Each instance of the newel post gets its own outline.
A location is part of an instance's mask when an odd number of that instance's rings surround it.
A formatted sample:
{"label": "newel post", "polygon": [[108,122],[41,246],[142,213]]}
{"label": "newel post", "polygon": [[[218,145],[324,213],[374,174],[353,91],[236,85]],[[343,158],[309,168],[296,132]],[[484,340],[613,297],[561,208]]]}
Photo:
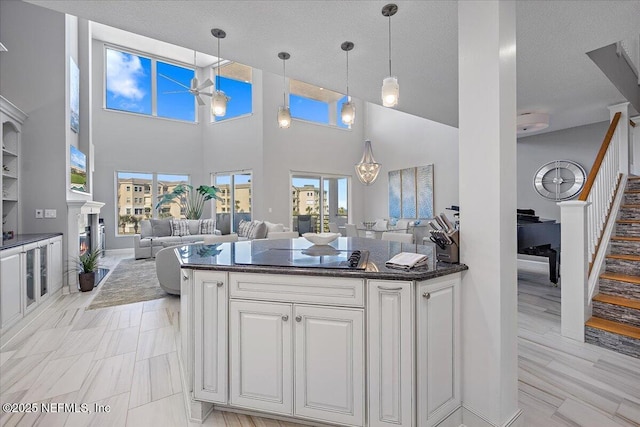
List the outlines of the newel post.
{"label": "newel post", "polygon": [[614,137],[619,143],[619,172],[625,175],[628,175],[630,170],[630,163],[634,163],[630,152],[630,139],[629,110],[630,102],[624,102],[616,105],[609,106],[611,121],[617,112],[621,112],[621,116]]}
{"label": "newel post", "polygon": [[585,323],[590,315],[590,311],[588,307],[588,255],[587,208],[591,202],[579,201],[568,201],[559,203],[561,210],[561,264],[560,268],[561,274],[561,335],[567,337],[584,342],[584,333]]}

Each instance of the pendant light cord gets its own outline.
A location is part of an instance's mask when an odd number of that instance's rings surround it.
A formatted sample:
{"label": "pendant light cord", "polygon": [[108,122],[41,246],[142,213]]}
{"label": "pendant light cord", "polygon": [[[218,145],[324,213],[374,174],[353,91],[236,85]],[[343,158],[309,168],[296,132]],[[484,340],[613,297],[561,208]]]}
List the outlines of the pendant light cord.
{"label": "pendant light cord", "polygon": [[347,102],[349,102],[350,101],[349,96],[349,60],[348,58],[349,54],[347,49],[346,54],[346,88]]}
{"label": "pendant light cord", "polygon": [[388,16],[389,22],[389,27],[388,25],[389,31],[389,42],[388,40],[389,48],[389,76],[393,75],[391,73],[391,15]]}
{"label": "pendant light cord", "polygon": [[286,76],[286,61],[287,60],[283,59],[283,104],[286,109]]}
{"label": "pendant light cord", "polygon": [[217,40],[218,60],[217,72],[217,76],[216,87],[217,91],[220,91],[220,85],[221,87],[220,78],[220,39],[218,36]]}

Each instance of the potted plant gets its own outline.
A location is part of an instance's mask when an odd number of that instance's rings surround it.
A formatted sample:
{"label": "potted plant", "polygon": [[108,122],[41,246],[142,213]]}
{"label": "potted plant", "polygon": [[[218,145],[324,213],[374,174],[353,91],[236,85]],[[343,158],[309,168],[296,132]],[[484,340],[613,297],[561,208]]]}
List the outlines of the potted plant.
{"label": "potted plant", "polygon": [[98,268],[101,250],[97,248],[96,249],[87,251],[78,258],[78,266],[80,290],[83,292],[92,291],[95,285],[95,273]]}
{"label": "potted plant", "polygon": [[170,191],[160,196],[156,208],[157,210],[163,205],[171,203],[176,200],[180,206],[181,210],[184,214],[186,219],[200,219],[204,209],[205,202],[212,199],[222,200],[217,194],[219,190],[214,186],[201,185],[196,188],[188,184],[179,184]]}

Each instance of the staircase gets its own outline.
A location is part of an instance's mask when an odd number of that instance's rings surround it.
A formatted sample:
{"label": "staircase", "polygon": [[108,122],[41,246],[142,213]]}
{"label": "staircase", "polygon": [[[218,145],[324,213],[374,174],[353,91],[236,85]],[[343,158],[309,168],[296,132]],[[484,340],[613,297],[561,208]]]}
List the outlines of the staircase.
{"label": "staircase", "polygon": [[606,270],[599,278],[599,293],[592,298],[592,317],[586,322],[585,335],[586,341],[621,353],[640,358],[640,177],[629,176],[625,190],[624,200],[617,217],[615,235],[610,238],[609,253],[606,257]]}

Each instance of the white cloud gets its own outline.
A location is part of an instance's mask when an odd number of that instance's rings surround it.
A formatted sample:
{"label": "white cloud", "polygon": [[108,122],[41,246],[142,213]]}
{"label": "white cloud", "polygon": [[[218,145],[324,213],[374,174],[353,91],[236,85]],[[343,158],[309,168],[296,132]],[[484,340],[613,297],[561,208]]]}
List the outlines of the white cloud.
{"label": "white cloud", "polygon": [[112,93],[115,97],[121,97],[136,101],[141,100],[146,94],[140,84],[140,79],[146,76],[139,57],[110,49],[107,49],[106,62],[107,60],[107,90]]}

